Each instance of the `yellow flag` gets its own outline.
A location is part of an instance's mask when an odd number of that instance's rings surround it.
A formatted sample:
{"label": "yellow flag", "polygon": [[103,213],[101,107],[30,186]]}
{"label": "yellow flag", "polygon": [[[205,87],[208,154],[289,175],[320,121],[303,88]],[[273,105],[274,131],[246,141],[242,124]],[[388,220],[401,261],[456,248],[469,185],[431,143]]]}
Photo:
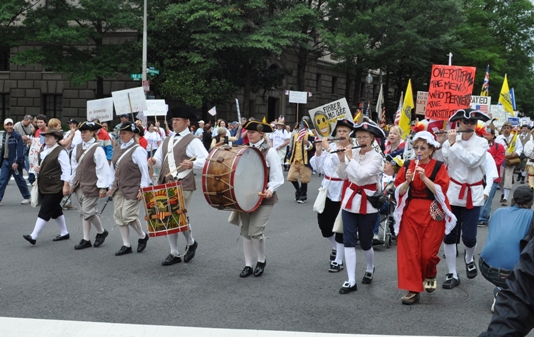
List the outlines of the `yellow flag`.
{"label": "yellow flag", "polygon": [[262,123],[267,123],[266,117],[264,116],[262,120]]}
{"label": "yellow flag", "polygon": [[507,147],[506,152],[507,155],[514,153],[515,151],[518,135],[520,133],[513,131],[515,133],[509,146]]}
{"label": "yellow flag", "polygon": [[400,127],[403,131],[402,139],[406,139],[410,133],[411,117],[411,112],[414,107],[413,95],[412,92],[411,80],[410,78],[404,99],[404,102],[402,107],[400,119],[399,124]]}
{"label": "yellow flag", "polygon": [[507,76],[506,73],[504,79],[503,83],[499,97],[498,103],[502,105],[503,106],[505,111],[509,113],[510,115],[514,116],[514,114],[511,95],[507,80]]}

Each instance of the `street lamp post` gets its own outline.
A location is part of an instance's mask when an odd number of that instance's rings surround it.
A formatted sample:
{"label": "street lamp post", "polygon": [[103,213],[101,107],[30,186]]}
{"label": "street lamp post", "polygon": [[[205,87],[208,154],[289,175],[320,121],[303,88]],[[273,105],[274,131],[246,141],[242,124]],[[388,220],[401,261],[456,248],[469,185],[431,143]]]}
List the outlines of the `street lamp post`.
{"label": "street lamp post", "polygon": [[373,78],[371,74],[370,75],[371,70],[368,70],[368,74],[365,79],[366,79],[367,87],[367,97],[366,97],[368,101],[367,109],[365,110],[365,114],[367,117],[371,117],[369,116],[370,112],[370,104],[371,100],[370,89],[370,84],[372,84],[373,80]]}

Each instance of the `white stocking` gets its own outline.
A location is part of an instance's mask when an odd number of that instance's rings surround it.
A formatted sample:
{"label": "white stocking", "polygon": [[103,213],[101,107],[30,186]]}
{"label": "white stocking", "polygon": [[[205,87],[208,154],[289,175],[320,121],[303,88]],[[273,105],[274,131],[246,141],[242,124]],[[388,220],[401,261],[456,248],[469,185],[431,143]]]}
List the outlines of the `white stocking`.
{"label": "white stocking", "polygon": [[84,240],[88,241],[90,240],[89,235],[90,234],[91,222],[88,220],[82,220],[83,238]]}
{"label": "white stocking", "polygon": [[366,272],[368,272],[373,273],[374,269],[374,250],[375,249],[371,248],[368,250],[363,252],[366,260],[367,266]]}
{"label": "white stocking", "polygon": [[337,243],[336,241],[336,246],[337,250],[336,251],[336,255],[335,262],[339,264],[341,264],[343,263],[344,253],[344,244],[342,243]]}
{"label": "white stocking", "polygon": [[185,239],[186,237],[187,243],[188,245],[192,245],[194,242],[194,238],[193,238],[191,230],[187,230],[183,232]]}
{"label": "white stocking", "polygon": [[129,239],[129,226],[127,225],[123,225],[125,226],[119,226],[123,242],[123,245],[127,247],[131,247],[131,245]]}
{"label": "white stocking", "polygon": [[92,224],[96,229],[98,234],[102,234],[104,231],[104,229],[101,222],[100,218],[98,214],[95,214],[90,220]]}
{"label": "white stocking", "polygon": [[137,219],[133,221],[129,224],[135,230],[139,236],[140,240],[141,239],[145,238],[145,233],[142,229],[141,225],[138,219]]}
{"label": "white stocking", "polygon": [[171,234],[167,235],[168,240],[170,247],[171,250],[170,253],[175,256],[179,256],[178,243],[178,233],[173,233],[175,234]]}
{"label": "white stocking", "polygon": [[38,217],[35,224],[33,232],[31,234],[32,239],[36,240],[37,239],[39,234],[43,229],[47,223],[48,222],[43,219]]}
{"label": "white stocking", "polygon": [[345,252],[346,268],[348,277],[348,281],[350,284],[350,286],[352,286],[357,283],[356,282],[355,274],[356,266],[356,251],[355,247],[344,247]]}
{"label": "white stocking", "polygon": [[261,239],[252,239],[253,244],[257,252],[258,258],[258,262],[265,262],[265,238],[262,237]]}
{"label": "white stocking", "polygon": [[509,189],[504,189],[504,199],[507,200],[508,200],[509,195],[511,190]]}
{"label": "white stocking", "polygon": [[456,265],[456,244],[444,244],[444,251],[449,272],[453,274],[453,277],[457,279],[458,278],[457,274]]}
{"label": "white stocking", "polygon": [[243,248],[245,260],[245,265],[251,267],[252,267],[253,259],[253,243],[251,239],[246,237],[243,237]]}
{"label": "white stocking", "polygon": [[63,236],[68,234],[68,229],[67,231],[66,223],[64,215],[58,216],[55,220],[60,230],[60,235]]}
{"label": "white stocking", "polygon": [[336,247],[335,234],[329,237],[326,238],[330,241],[331,245],[332,243],[332,248],[335,249],[336,249]]}
{"label": "white stocking", "polygon": [[476,247],[476,243],[475,246],[471,247],[472,248],[465,247],[466,254],[465,257],[465,263],[469,263],[473,262],[473,257],[475,253]]}

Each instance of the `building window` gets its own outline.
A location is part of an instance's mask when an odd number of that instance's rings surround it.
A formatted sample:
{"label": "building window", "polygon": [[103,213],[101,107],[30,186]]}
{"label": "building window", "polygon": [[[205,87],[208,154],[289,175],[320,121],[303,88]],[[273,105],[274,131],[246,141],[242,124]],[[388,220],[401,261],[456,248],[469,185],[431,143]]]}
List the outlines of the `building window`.
{"label": "building window", "polygon": [[321,92],[321,74],[317,73],[316,76],[316,92]]}
{"label": "building window", "polygon": [[9,71],[10,69],[10,48],[0,47],[0,71]]}
{"label": "building window", "polygon": [[332,83],[331,89],[331,93],[334,94],[336,93],[337,87],[337,82],[338,78],[335,76],[333,76],[332,79],[331,85]]}
{"label": "building window", "polygon": [[56,118],[60,119],[62,114],[62,95],[48,94],[50,95],[44,95],[43,98],[43,106],[44,110],[43,113],[48,119],[52,118]]}
{"label": "building window", "polygon": [[2,118],[2,120],[4,120],[10,116],[10,95],[6,93],[1,93],[0,96],[0,111]]}

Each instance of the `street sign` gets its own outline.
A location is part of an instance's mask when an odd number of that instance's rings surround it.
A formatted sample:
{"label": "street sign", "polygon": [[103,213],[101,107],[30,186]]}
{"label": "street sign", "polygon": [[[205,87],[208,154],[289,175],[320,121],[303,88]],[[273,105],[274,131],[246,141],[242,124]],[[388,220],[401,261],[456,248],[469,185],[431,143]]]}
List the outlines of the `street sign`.
{"label": "street sign", "polygon": [[130,78],[135,81],[140,81],[142,78],[142,74],[130,74]]}
{"label": "street sign", "polygon": [[150,69],[147,69],[148,74],[155,75],[159,74],[159,70],[152,69],[148,68]]}

